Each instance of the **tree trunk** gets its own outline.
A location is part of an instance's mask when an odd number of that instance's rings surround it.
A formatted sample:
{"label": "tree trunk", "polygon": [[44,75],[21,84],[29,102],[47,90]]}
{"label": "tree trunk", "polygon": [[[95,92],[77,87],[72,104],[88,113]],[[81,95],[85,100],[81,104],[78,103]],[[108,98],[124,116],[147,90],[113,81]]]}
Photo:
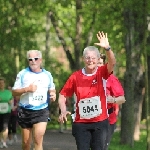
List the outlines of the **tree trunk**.
{"label": "tree trunk", "polygon": [[[134,140],[135,132],[136,130],[137,135],[136,139],[139,139],[141,114],[141,108],[143,100],[143,95],[142,95],[144,85],[143,78],[143,69],[141,61],[142,51],[145,47],[145,42],[146,36],[145,31],[147,30],[145,25],[146,17],[144,17],[148,14],[144,11],[145,9],[145,1],[131,1],[125,3],[124,19],[125,31],[125,39],[126,59],[126,63],[125,84],[125,92],[126,102],[122,107],[121,129],[121,143],[125,144],[129,144],[131,146],[135,145],[134,144]],[[135,4],[139,6],[141,7],[135,7],[134,8]],[[140,14],[138,13],[141,12]]]}
{"label": "tree trunk", "polygon": [[132,38],[134,37],[133,32],[134,32],[133,13],[130,9],[126,9],[124,13],[124,19],[126,31],[125,41],[126,57],[126,71],[124,80],[125,94],[126,102],[122,106],[121,115],[122,113],[121,122],[121,143],[124,144],[128,144],[132,146],[133,146],[134,142],[133,143],[133,139],[134,121],[133,123],[134,117],[134,84],[134,77],[133,70],[135,70],[132,65],[131,66],[133,60],[132,56],[132,52],[134,48]]}
{"label": "tree trunk", "polygon": [[76,0],[76,34],[74,46],[75,58],[75,63],[76,61],[75,65],[76,67],[74,68],[79,69],[80,69],[80,58],[79,60],[80,56],[80,51],[81,53],[80,49],[82,48],[81,44],[82,34],[82,22],[83,20],[81,12],[82,8],[82,0]]}
{"label": "tree trunk", "polygon": [[149,109],[150,105],[150,100],[149,102],[150,94],[149,90],[150,86],[150,81],[148,77],[150,76],[150,56],[147,56],[146,49],[145,52],[145,57],[147,57],[147,62],[146,60],[147,63],[146,68],[147,66],[145,73],[146,88],[146,97],[145,95],[146,99],[145,97],[146,102],[146,106],[145,109],[146,107],[146,112],[147,126],[147,150],[149,150],[150,148],[150,107]]}
{"label": "tree trunk", "polygon": [[[135,96],[134,100],[135,98],[134,107],[134,118],[135,122],[134,129],[134,140],[136,141],[140,140],[140,124],[141,120],[142,108],[142,106],[144,98],[145,92],[144,88],[145,89],[142,83],[140,85],[140,81],[139,83],[136,83],[135,90]],[[142,80],[144,80],[144,76],[142,76]]]}
{"label": "tree trunk", "polygon": [[134,124],[133,120],[134,116],[134,110],[133,101],[134,97],[133,93],[134,89],[134,83],[132,79],[134,77],[132,77],[133,75],[128,72],[127,74],[126,72],[125,79],[125,84],[124,82],[125,88],[125,94],[126,92],[125,96],[126,100],[125,104],[122,105],[121,114],[122,114],[121,119],[121,143],[124,144],[128,144],[132,146],[133,146],[133,136]]}

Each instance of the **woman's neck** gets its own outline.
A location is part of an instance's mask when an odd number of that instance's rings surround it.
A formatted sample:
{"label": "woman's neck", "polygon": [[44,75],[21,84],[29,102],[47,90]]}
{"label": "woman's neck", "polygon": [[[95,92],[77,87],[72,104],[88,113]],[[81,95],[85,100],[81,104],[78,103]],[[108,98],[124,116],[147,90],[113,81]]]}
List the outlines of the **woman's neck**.
{"label": "woman's neck", "polygon": [[83,68],[85,69],[85,73],[88,74],[92,74],[96,72],[97,68],[98,67],[91,69]]}

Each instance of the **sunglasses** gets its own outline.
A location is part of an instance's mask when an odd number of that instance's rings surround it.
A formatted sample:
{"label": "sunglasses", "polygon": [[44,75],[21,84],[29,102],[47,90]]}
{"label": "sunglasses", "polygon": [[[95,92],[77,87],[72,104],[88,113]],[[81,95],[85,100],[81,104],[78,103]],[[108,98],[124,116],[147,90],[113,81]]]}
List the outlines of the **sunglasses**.
{"label": "sunglasses", "polygon": [[32,60],[36,61],[40,58],[37,57],[35,58],[30,58],[27,60],[32,61],[34,61]]}

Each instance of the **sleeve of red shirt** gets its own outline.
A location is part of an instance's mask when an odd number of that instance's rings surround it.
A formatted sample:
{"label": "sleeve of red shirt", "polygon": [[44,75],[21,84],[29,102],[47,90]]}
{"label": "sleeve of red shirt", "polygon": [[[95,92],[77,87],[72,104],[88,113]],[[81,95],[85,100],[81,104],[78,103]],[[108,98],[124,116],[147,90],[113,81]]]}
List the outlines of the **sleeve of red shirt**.
{"label": "sleeve of red shirt", "polygon": [[61,90],[60,89],[60,94],[61,94],[67,97],[71,97],[73,95],[74,91],[74,84],[73,84],[75,79],[75,75],[73,73],[68,79]]}
{"label": "sleeve of red shirt", "polygon": [[112,76],[111,74],[107,81],[107,94],[113,96],[118,97],[119,96],[123,96],[124,94],[124,90],[118,78],[116,77],[112,74]]}
{"label": "sleeve of red shirt", "polygon": [[100,71],[102,77],[103,77],[106,81],[110,75],[108,72],[107,68],[107,64],[104,65],[98,68],[98,71]]}

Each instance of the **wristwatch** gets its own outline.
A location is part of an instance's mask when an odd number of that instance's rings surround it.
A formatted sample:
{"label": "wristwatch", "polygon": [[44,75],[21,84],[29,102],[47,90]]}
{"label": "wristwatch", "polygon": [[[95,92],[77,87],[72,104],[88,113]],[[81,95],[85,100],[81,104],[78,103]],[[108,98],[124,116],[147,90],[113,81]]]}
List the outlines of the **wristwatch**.
{"label": "wristwatch", "polygon": [[103,48],[107,51],[109,51],[111,48],[111,46],[106,47],[108,48]]}

